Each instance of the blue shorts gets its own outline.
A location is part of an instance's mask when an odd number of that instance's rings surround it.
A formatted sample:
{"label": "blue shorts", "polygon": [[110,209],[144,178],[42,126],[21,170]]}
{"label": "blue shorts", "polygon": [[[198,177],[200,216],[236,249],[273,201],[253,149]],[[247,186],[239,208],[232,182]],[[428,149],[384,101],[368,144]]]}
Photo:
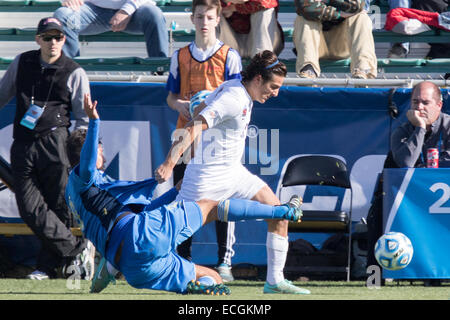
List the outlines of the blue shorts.
{"label": "blue shorts", "polygon": [[183,258],[176,253],[176,249],[179,244],[193,235],[202,225],[202,216],[200,208],[195,202],[176,201],[152,211],[144,211],[136,215],[131,227],[125,233],[119,268],[130,285],[137,288],[144,288],[158,290],[163,290],[181,293],[185,292],[188,282],[195,279],[195,268],[193,263]]}

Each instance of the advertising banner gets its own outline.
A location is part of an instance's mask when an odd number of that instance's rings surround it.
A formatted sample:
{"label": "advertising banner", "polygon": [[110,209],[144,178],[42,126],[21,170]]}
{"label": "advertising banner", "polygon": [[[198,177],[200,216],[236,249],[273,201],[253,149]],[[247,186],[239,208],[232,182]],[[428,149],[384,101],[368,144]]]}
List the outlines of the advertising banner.
{"label": "advertising banner", "polygon": [[384,188],[386,197],[383,205],[385,232],[400,232],[406,235],[411,241],[414,251],[412,259],[409,265],[403,269],[393,271],[383,270],[383,276],[387,278],[404,279],[422,278],[427,279],[441,279],[450,278],[450,252],[448,248],[450,241],[450,168],[435,169],[421,168],[411,169],[386,169],[384,173]]}

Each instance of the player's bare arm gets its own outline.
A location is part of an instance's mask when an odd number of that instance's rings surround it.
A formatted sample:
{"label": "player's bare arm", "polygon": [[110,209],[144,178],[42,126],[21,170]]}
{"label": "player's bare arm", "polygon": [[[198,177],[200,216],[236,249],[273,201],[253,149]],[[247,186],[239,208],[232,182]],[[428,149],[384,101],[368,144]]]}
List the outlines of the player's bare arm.
{"label": "player's bare arm", "polygon": [[166,159],[163,164],[158,167],[155,172],[155,179],[160,183],[167,181],[171,177],[173,169],[177,163],[181,156],[201,133],[204,130],[209,129],[205,119],[201,116],[197,116],[187,124],[178,138],[172,145],[170,149]]}
{"label": "player's bare arm", "polygon": [[189,100],[185,100],[181,99],[179,95],[171,92],[170,91],[167,97],[166,101],[169,107],[174,110],[178,112],[182,118],[187,121],[191,120],[191,117],[189,111]]}

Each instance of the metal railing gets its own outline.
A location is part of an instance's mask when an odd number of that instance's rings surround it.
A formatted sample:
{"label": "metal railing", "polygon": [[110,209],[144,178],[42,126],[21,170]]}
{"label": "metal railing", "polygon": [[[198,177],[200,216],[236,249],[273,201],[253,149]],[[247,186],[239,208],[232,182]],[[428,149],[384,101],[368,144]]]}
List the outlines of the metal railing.
{"label": "metal railing", "polygon": [[[404,87],[411,88],[416,84],[425,80],[431,81],[440,87],[450,87],[450,79],[434,79],[426,77],[419,77],[414,79],[410,78],[404,79],[355,79],[347,77],[335,78],[325,78],[307,79],[288,76],[284,81],[283,85],[288,86],[306,86],[329,87]],[[121,82],[152,83],[166,83],[168,76],[129,74],[88,74],[90,81],[110,81]]]}
{"label": "metal railing", "polygon": [[[370,79],[353,79],[347,75],[339,74],[334,74],[333,77],[323,77],[312,79],[299,78],[292,74],[288,74],[283,84],[285,86],[304,86],[327,87],[402,87],[411,88],[416,84],[425,80],[430,81],[442,88],[450,87],[450,79],[444,79],[442,75],[438,76],[434,75],[417,75],[413,78],[393,79],[384,78]],[[102,82],[124,82],[147,83],[167,83],[168,75],[153,75],[149,73],[119,72],[109,73],[111,72],[88,72],[89,81]],[[3,69],[0,73],[0,80],[3,76],[5,71]]]}

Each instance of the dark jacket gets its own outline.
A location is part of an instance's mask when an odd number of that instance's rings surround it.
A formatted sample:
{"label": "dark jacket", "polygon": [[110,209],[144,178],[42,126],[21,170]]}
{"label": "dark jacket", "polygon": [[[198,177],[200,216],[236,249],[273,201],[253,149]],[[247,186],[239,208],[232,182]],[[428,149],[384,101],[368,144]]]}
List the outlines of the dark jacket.
{"label": "dark jacket", "polygon": [[[70,127],[71,93],[67,86],[68,78],[74,70],[80,67],[77,63],[67,57],[62,53],[61,57],[52,65],[42,66],[40,58],[40,50],[34,50],[23,53],[20,57],[16,79],[16,110],[13,135],[14,139],[25,140],[33,140],[57,127]],[[34,97],[34,104],[42,107],[47,105],[42,115],[39,119],[33,131],[21,125],[20,122],[30,105],[32,96]]]}

